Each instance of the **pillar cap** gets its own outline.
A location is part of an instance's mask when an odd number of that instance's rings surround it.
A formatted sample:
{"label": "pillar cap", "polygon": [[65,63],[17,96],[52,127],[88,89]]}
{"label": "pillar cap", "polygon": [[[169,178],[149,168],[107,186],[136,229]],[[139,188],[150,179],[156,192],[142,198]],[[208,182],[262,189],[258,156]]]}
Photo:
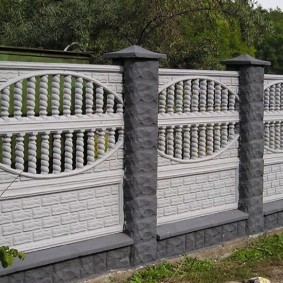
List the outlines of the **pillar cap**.
{"label": "pillar cap", "polygon": [[257,59],[247,54],[243,54],[243,55],[238,56],[229,60],[220,61],[222,62],[220,63],[230,66],[239,66],[243,65],[258,66],[268,66],[272,64],[268,61],[265,61]]}
{"label": "pillar cap", "polygon": [[159,59],[165,59],[167,56],[165,54],[157,53],[150,51],[141,47],[137,45],[133,45],[131,46],[126,48],[115,52],[112,52],[104,54],[104,58],[107,59],[115,59],[134,58],[140,58]]}

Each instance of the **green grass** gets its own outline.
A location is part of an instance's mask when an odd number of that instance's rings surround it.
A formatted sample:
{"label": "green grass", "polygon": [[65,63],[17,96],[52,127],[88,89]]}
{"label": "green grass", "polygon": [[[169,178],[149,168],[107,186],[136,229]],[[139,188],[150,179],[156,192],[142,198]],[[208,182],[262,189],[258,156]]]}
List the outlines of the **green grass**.
{"label": "green grass", "polygon": [[170,263],[165,261],[157,265],[147,267],[140,271],[133,274],[126,282],[131,283],[141,283],[145,282],[149,283],[168,282],[172,283],[183,282],[204,283],[219,282],[219,283],[232,280],[241,281],[252,277],[259,276],[270,278],[274,277],[274,267],[278,267],[280,271],[283,270],[283,234],[275,235],[269,236],[263,236],[257,240],[252,240],[247,247],[238,249],[229,257],[222,259],[208,259],[202,260],[187,256],[185,256],[175,264]]}

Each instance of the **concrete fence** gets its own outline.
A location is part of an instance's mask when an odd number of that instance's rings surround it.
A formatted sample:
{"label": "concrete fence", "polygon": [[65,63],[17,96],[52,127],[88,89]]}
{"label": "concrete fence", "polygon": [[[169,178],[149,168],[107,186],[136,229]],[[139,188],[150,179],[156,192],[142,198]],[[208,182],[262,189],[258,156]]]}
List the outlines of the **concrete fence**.
{"label": "concrete fence", "polygon": [[120,51],[106,54],[117,65],[107,66],[97,65],[49,64],[9,62],[0,64],[0,196],[0,245],[9,245],[26,252],[26,259],[0,271],[1,282],[71,282],[100,274],[106,271],[142,265],[248,235],[257,234],[283,225],[283,76],[264,76],[264,66],[270,63],[244,55],[225,62],[229,71],[207,71],[159,69],[159,61],[166,55],[150,52],[135,45]]}

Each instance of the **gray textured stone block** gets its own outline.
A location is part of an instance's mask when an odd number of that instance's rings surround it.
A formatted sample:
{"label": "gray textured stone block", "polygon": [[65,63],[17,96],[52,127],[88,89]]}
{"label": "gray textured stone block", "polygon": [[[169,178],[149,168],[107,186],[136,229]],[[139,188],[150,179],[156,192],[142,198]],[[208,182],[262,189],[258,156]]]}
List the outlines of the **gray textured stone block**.
{"label": "gray textured stone block", "polygon": [[135,265],[139,262],[139,264],[144,264],[155,261],[157,257],[157,243],[156,239],[151,240],[153,241],[143,241],[135,244],[135,246],[131,253],[131,263]]}
{"label": "gray textured stone block", "polygon": [[0,282],[3,283],[9,283],[9,277],[7,276],[2,276],[4,277],[0,277]]}
{"label": "gray textured stone block", "polygon": [[262,196],[257,196],[259,197],[255,197],[244,200],[245,199],[240,199],[239,204],[239,209],[242,209],[243,211],[247,211],[249,212],[249,216],[247,220],[247,230],[248,234],[254,234],[262,232],[264,229],[263,207],[263,201]]}
{"label": "gray textured stone block", "polygon": [[53,267],[53,283],[58,283],[73,282],[76,280],[80,279],[80,277],[81,263],[79,259],[73,259],[75,260],[70,260],[63,262],[54,264]]}
{"label": "gray textured stone block", "polygon": [[195,233],[190,233],[186,235],[186,251],[190,252],[195,250]]}
{"label": "gray textured stone block", "polygon": [[25,274],[25,282],[32,283],[52,283],[52,267],[51,265],[49,266],[43,267],[30,270],[26,271]]}
{"label": "gray textured stone block", "polygon": [[237,238],[238,234],[237,227],[238,229],[238,223],[236,222],[234,223],[223,225],[222,230],[222,241],[228,241]]}
{"label": "gray textured stone block", "polygon": [[157,259],[162,259],[166,257],[166,250],[167,244],[167,240],[163,240],[161,241],[157,241]]}
{"label": "gray textured stone block", "polygon": [[124,268],[126,268],[130,266],[130,247],[125,247],[127,248],[123,248],[115,250],[114,250],[107,252],[106,257],[106,266],[108,270]]}
{"label": "gray textured stone block", "polygon": [[279,227],[283,226],[283,212],[278,212],[278,227]]}
{"label": "gray textured stone block", "polygon": [[100,274],[106,271],[107,269],[106,254],[108,253],[104,252],[103,253],[95,254],[93,257],[93,262],[94,274]]}
{"label": "gray textured stone block", "polygon": [[25,281],[24,272],[17,272],[19,273],[11,274],[9,277],[9,283],[25,283]]}
{"label": "gray textured stone block", "polygon": [[237,226],[238,232],[238,237],[242,237],[247,235],[247,221],[239,221],[238,224],[238,228]]}
{"label": "gray textured stone block", "polygon": [[167,240],[167,256],[169,257],[177,255],[180,255],[184,253],[185,251],[185,245],[186,241],[185,239],[185,235],[181,236],[179,236],[168,239]]}
{"label": "gray textured stone block", "polygon": [[264,218],[265,230],[271,230],[277,227],[278,227],[278,214],[276,213],[268,215],[267,214]]}
{"label": "gray textured stone block", "polygon": [[212,228],[210,228],[205,230],[204,233],[204,246],[207,247],[219,244],[221,241],[222,231],[222,227],[220,226]]}
{"label": "gray textured stone block", "polygon": [[200,249],[204,247],[205,243],[204,234],[204,230],[199,231],[195,232],[195,249]]}
{"label": "gray textured stone block", "polygon": [[94,273],[94,269],[93,256],[87,256],[85,257],[81,257],[80,260],[81,270],[80,277],[82,278],[86,278],[93,275]]}

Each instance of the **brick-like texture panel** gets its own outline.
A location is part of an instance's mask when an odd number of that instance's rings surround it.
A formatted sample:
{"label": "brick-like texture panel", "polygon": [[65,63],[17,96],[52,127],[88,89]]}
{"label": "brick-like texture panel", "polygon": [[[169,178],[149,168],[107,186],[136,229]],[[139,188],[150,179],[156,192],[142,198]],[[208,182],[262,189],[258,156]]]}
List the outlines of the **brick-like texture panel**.
{"label": "brick-like texture panel", "polygon": [[25,250],[35,247],[46,247],[51,246],[57,243],[65,243],[69,238],[81,240],[89,235],[96,236],[109,232],[121,232],[122,226],[120,216],[121,212],[120,187],[117,185],[113,185],[75,191],[23,198],[16,200],[3,200],[0,202],[1,214],[0,220],[1,226],[0,245],[8,245]]}
{"label": "brick-like texture panel", "polygon": [[176,255],[180,255],[186,252],[190,252],[201,249],[220,244],[220,243],[240,237],[246,236],[246,220],[242,220],[244,221],[240,221],[218,226],[185,234],[180,236],[169,238],[164,240],[158,241],[158,257],[159,259],[171,257]]}
{"label": "brick-like texture panel", "polygon": [[157,201],[158,213],[158,223],[163,224],[168,222],[177,221],[195,216],[199,216],[225,210],[232,209],[237,207],[237,183],[235,169],[203,174],[167,179],[158,181]]}
{"label": "brick-like texture panel", "polygon": [[278,163],[280,164],[265,165],[264,168],[264,181],[263,194],[263,198],[264,202],[278,200],[283,198],[283,163]]}

